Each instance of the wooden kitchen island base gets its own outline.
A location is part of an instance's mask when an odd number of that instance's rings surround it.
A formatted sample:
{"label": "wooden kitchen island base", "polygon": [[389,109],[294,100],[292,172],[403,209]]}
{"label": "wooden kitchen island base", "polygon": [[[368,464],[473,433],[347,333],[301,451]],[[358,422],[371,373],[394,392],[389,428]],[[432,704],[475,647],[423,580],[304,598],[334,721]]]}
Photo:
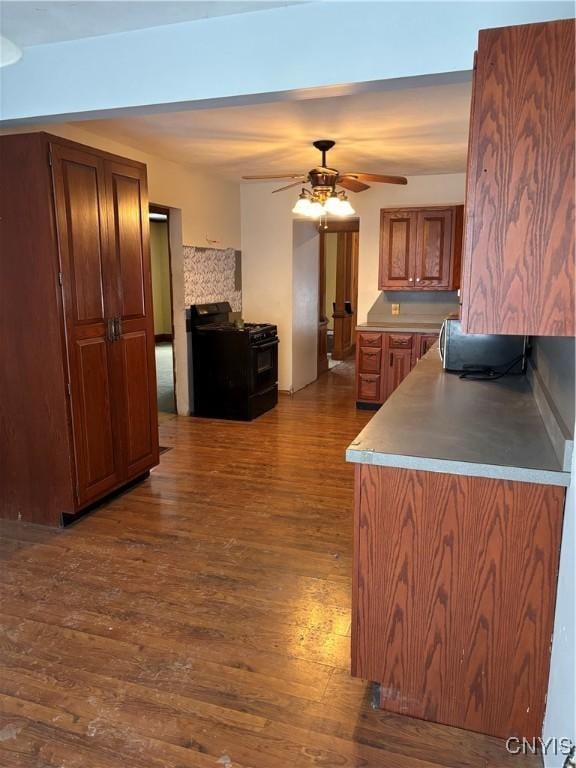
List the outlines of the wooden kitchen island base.
{"label": "wooden kitchen island base", "polygon": [[505,738],[514,735],[531,738],[541,736],[548,677],[565,489],[556,486],[361,464],[356,465],[355,543],[352,642],[352,674],[381,684],[379,705],[387,710]]}

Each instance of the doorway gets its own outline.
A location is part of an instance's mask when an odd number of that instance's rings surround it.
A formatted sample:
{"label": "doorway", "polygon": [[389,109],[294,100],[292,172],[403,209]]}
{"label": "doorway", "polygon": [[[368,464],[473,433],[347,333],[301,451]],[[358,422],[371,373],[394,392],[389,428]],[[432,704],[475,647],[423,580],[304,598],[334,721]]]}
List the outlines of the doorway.
{"label": "doorway", "polygon": [[353,353],[355,345],[355,332],[357,312],[358,280],[358,256],[359,220],[341,222],[328,222],[320,234],[319,287],[318,356],[318,375],[337,365]]}
{"label": "doorway", "polygon": [[157,407],[159,412],[168,413],[176,413],[173,317],[172,280],[169,228],[169,209],[151,203],[149,208],[150,230],[150,245],[155,347],[157,387]]}

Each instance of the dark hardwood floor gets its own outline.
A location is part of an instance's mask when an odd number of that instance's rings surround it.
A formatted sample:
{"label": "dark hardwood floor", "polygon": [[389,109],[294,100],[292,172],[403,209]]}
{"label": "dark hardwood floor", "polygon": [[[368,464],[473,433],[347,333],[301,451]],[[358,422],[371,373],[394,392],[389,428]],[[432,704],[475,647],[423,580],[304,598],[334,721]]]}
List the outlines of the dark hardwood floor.
{"label": "dark hardwood floor", "polygon": [[62,532],[16,523],[1,523],[0,766],[7,768],[279,768],[339,767],[392,768],[506,768],[540,764],[506,754],[502,741],[371,709],[369,685],[349,677],[349,654],[353,472],[344,461],[344,448],[372,414],[354,409],[352,365],[342,364],[294,397],[282,396],[278,408],[250,424],[162,416],[161,444],[170,448],[148,480]]}

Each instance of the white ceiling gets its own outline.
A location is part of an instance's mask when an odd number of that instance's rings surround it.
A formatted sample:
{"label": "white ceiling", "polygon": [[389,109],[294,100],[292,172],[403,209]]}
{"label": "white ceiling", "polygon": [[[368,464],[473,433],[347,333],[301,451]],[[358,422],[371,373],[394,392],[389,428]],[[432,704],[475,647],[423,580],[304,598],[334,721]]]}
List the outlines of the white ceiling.
{"label": "white ceiling", "polygon": [[121,119],[79,122],[85,129],[171,160],[210,170],[219,175],[235,179],[248,174],[303,172],[319,164],[320,156],[310,143],[317,138],[333,138],[338,144],[328,156],[329,165],[343,171],[362,171],[412,175],[464,172],[466,165],[471,82],[460,82],[389,90],[375,90],[361,94],[159,114]]}
{"label": "white ceiling", "polygon": [[197,0],[80,0],[76,2],[72,0],[3,0],[0,4],[0,24],[2,35],[23,48],[32,46],[166,25],[215,17],[274,9],[296,4],[305,0],[268,1],[264,0],[230,1],[216,0],[203,1]]}

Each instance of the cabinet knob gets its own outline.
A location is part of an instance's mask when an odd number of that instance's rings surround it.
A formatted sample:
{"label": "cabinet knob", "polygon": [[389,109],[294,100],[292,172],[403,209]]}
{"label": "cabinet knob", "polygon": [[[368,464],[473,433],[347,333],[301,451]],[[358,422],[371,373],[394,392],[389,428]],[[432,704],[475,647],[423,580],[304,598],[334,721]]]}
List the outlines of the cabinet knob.
{"label": "cabinet knob", "polygon": [[420,277],[417,277],[416,280],[416,282],[420,282]]}
{"label": "cabinet knob", "polygon": [[414,278],[410,277],[409,280],[409,282],[413,282],[414,280]]}

